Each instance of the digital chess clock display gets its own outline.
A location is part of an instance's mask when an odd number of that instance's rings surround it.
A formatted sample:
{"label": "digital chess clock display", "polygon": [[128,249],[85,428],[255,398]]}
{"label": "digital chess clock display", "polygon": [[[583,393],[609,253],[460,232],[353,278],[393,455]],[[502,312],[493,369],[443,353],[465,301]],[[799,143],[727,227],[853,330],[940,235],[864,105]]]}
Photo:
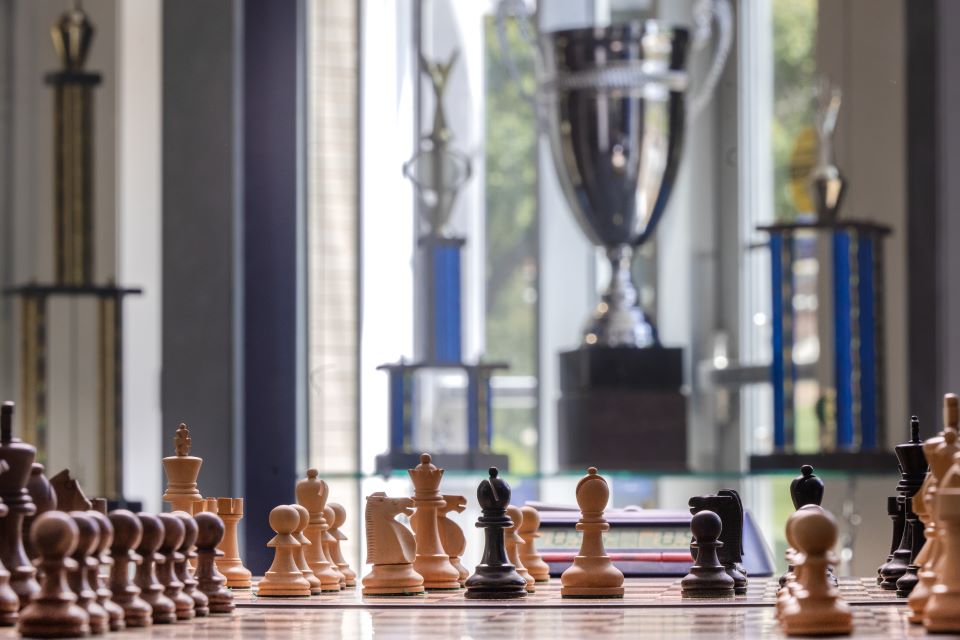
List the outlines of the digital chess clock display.
{"label": "digital chess clock display", "polygon": [[[605,547],[609,550],[670,550],[683,551],[689,549],[691,538],[689,528],[684,526],[658,526],[654,525],[646,526],[621,525],[613,527],[603,535]],[[582,538],[582,533],[569,526],[540,526],[541,537],[537,542],[540,549],[575,550],[579,549]]]}

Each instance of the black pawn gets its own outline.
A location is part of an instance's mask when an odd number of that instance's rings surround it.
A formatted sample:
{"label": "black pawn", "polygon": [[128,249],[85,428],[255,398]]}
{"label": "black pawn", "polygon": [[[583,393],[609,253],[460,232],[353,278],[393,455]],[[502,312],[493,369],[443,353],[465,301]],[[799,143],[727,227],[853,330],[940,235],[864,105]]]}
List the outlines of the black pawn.
{"label": "black pawn", "polygon": [[[734,582],[736,595],[746,595],[748,582],[746,573],[742,566],[743,544],[743,506],[738,493],[732,489],[723,489],[715,495],[696,496],[689,499],[690,512],[694,515],[705,510],[713,511],[721,518],[722,528],[719,540],[722,544],[718,551],[718,558]],[[691,555],[695,557],[696,549],[691,545]]]}
{"label": "black pawn", "polygon": [[722,521],[716,513],[704,509],[693,516],[690,526],[697,550],[697,559],[687,575],[681,581],[682,596],[686,598],[704,598],[733,597],[735,593],[734,579],[729,575],[718,557],[718,549],[724,544],[718,540],[722,530]]}
{"label": "black pawn", "polygon": [[501,599],[526,597],[526,580],[518,574],[515,567],[508,561],[504,538],[504,531],[514,524],[505,511],[511,500],[511,490],[508,484],[498,476],[498,469],[492,466],[489,470],[489,478],[482,481],[478,487],[477,496],[482,513],[475,526],[484,529],[485,544],[480,564],[476,568],[475,573],[467,579],[465,597],[473,599]]}
{"label": "black pawn", "polygon": [[[808,505],[821,505],[824,492],[824,482],[814,474],[814,468],[810,465],[802,465],[799,475],[792,480],[790,487],[790,493],[793,504],[797,511]],[[782,588],[786,584],[787,576],[794,571],[794,566],[788,566],[787,570],[779,579],[779,584]]]}

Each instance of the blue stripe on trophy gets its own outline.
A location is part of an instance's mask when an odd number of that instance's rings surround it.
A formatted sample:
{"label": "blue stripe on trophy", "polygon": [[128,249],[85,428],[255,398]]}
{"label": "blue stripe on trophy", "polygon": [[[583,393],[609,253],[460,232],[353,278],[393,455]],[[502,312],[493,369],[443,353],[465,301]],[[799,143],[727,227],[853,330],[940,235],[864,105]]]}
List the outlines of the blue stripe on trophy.
{"label": "blue stripe on trophy", "polygon": [[406,398],[404,381],[405,375],[403,370],[399,368],[392,368],[388,370],[389,380],[389,415],[390,449],[394,451],[401,451],[405,449],[406,431]]}
{"label": "blue stripe on trophy", "polygon": [[478,369],[470,366],[467,370],[467,417],[468,415],[467,443],[469,452],[476,452],[479,448],[480,437],[479,428],[479,397],[480,373]]}
{"label": "blue stripe on trophy", "polygon": [[431,246],[434,253],[434,324],[435,358],[437,362],[448,363],[459,363],[461,358],[461,245],[454,243],[438,243]]}
{"label": "blue stripe on trophy", "polygon": [[877,415],[876,322],[874,303],[875,299],[874,260],[874,239],[870,233],[860,233],[858,237],[858,293],[859,299],[860,351],[861,449],[868,450],[878,448]]}
{"label": "blue stripe on trophy", "polygon": [[839,450],[848,450],[853,446],[854,437],[852,407],[853,399],[853,368],[851,347],[852,331],[850,243],[850,238],[847,232],[837,229],[833,235],[834,283],[835,371],[836,395],[837,400],[836,415],[837,422],[836,445]]}
{"label": "blue stripe on trophy", "polygon": [[783,254],[783,236],[773,232],[770,237],[772,314],[772,352],[771,381],[773,389],[774,419],[773,431],[774,451],[782,451],[785,446],[784,394],[783,317],[782,282],[784,277],[782,260]]}

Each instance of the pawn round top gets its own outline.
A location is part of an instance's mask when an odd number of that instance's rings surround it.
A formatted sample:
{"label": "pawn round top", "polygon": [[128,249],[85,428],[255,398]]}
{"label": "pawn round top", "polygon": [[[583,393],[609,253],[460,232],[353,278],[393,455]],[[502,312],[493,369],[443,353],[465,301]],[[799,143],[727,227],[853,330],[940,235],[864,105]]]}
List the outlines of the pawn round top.
{"label": "pawn round top", "polygon": [[521,527],[524,520],[524,516],[520,508],[513,505],[509,505],[506,510],[508,515],[512,522],[512,526],[507,529],[510,532],[516,531]]}
{"label": "pawn round top", "polygon": [[797,547],[808,555],[822,555],[832,549],[838,539],[838,527],[835,519],[829,512],[822,510],[818,511],[810,510],[796,520],[793,526],[793,534]]}
{"label": "pawn round top", "polygon": [[722,522],[719,516],[714,511],[704,510],[699,512],[692,517],[690,525],[691,533],[699,544],[716,541],[719,537],[722,530]]}
{"label": "pawn round top", "polygon": [[271,528],[279,535],[287,535],[291,534],[300,526],[301,518],[300,513],[294,507],[287,505],[279,505],[271,510],[269,517],[269,523]]}
{"label": "pawn round top", "polygon": [[196,544],[199,549],[209,550],[215,548],[222,540],[224,536],[225,530],[223,521],[215,514],[208,512],[202,512],[194,515],[198,530]]}
{"label": "pawn round top", "polygon": [[114,531],[114,539],[110,549],[116,549],[120,551],[128,551],[139,544],[143,533],[143,528],[141,522],[134,513],[124,509],[117,509],[109,513],[108,517]]}
{"label": "pawn round top", "polygon": [[422,453],[420,456],[420,464],[425,465],[431,464],[431,459],[432,461],[431,455],[427,453]]}
{"label": "pawn round top", "polygon": [[157,516],[162,525],[164,534],[159,548],[161,552],[166,554],[179,549],[183,542],[186,531],[182,520],[177,516],[172,513],[161,513]]}
{"label": "pawn round top", "polygon": [[510,503],[511,495],[511,488],[503,479],[499,477],[499,470],[495,467],[489,468],[489,478],[482,480],[478,487],[477,494],[478,503],[482,510],[505,510]]}
{"label": "pawn round top", "polygon": [[79,532],[78,528],[72,517],[63,512],[55,511],[50,511],[42,514],[36,518],[30,530],[30,540],[40,557],[46,559],[55,559],[62,558],[72,553],[76,549]]}
{"label": "pawn round top", "polygon": [[100,528],[96,521],[84,511],[71,511],[68,514],[78,528],[78,536],[77,543],[74,554],[85,557],[90,555],[96,551],[99,543],[100,535]]}
{"label": "pawn round top", "polygon": [[520,532],[527,533],[536,531],[540,525],[540,518],[539,513],[533,506],[522,506],[521,511],[523,516],[523,520],[520,526]]}
{"label": "pawn round top", "polygon": [[339,529],[346,521],[346,510],[340,503],[329,503],[328,505],[332,510],[334,514],[334,521],[330,523],[331,528]]}
{"label": "pawn round top", "polygon": [[198,528],[197,523],[193,516],[187,512],[178,510],[170,513],[179,519],[184,528],[184,537],[177,551],[187,552],[196,542],[198,534]]}
{"label": "pawn round top", "polygon": [[159,548],[163,541],[164,535],[164,527],[160,520],[156,515],[146,512],[139,512],[137,516],[142,526],[142,536],[139,544],[137,547],[137,553],[154,553]]}
{"label": "pawn round top", "polygon": [[[294,508],[297,512],[299,517],[299,521],[293,532],[298,539],[302,537],[302,533],[309,524],[310,516],[308,510],[300,504],[291,504],[290,506]],[[272,525],[272,519],[271,521],[271,527]]]}
{"label": "pawn round top", "polygon": [[110,520],[105,514],[95,510],[90,510],[84,513],[97,525],[99,533],[98,539],[98,543],[95,549],[96,554],[102,553],[111,546],[114,536],[114,530]]}
{"label": "pawn round top", "polygon": [[319,475],[319,474],[318,470],[314,468],[311,468],[307,470],[307,474],[306,474],[308,479],[316,479]]}
{"label": "pawn round top", "polygon": [[330,504],[326,504],[323,509],[323,515],[324,519],[328,526],[328,531],[334,528],[333,524],[336,516],[335,512]]}
{"label": "pawn round top", "polygon": [[594,467],[590,467],[585,475],[578,483],[576,489],[576,499],[582,513],[595,513],[602,512],[606,507],[608,503],[610,494],[609,487],[606,481],[602,476],[598,475],[598,470]]}

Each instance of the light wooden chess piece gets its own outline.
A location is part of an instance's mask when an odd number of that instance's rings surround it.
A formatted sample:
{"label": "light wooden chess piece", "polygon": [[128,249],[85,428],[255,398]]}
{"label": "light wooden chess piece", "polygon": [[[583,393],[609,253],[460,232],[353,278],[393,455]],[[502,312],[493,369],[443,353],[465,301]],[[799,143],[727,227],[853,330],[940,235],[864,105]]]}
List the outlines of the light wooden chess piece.
{"label": "light wooden chess piece", "polygon": [[192,442],[187,426],[181,422],[174,436],[175,455],[163,458],[162,463],[168,482],[167,489],[163,496],[164,501],[171,503],[173,510],[181,510],[193,514],[193,502],[202,498],[197,486],[197,481],[203,460],[190,454]]}
{"label": "light wooden chess piece", "polygon": [[328,528],[321,533],[321,543],[323,547],[324,554],[330,563],[332,572],[336,574],[338,579],[338,585],[341,590],[345,588],[346,584],[346,577],[341,571],[334,558],[334,548],[338,542],[331,532],[332,524],[337,516],[329,503],[324,508],[323,512],[325,522],[328,523]]}
{"label": "light wooden chess piece", "polygon": [[623,597],[624,592],[622,572],[614,566],[604,548],[602,534],[611,528],[604,517],[604,510],[609,500],[609,488],[605,479],[599,475],[596,468],[590,467],[586,476],[578,482],[576,489],[576,499],[581,511],[581,517],[575,528],[582,533],[581,547],[571,566],[566,569],[561,576],[561,597]]}
{"label": "light wooden chess piece", "polygon": [[92,503],[85,495],[80,485],[78,480],[72,477],[69,469],[64,469],[49,479],[49,484],[56,496],[57,508],[62,511],[86,511],[92,509]]}
{"label": "light wooden chess piece", "polygon": [[522,506],[521,510],[523,517],[518,533],[523,541],[519,551],[520,559],[530,574],[536,582],[547,583],[550,579],[549,567],[537,551],[535,540],[542,536],[539,532],[540,522],[539,512],[533,506]]}
{"label": "light wooden chess piece", "polygon": [[782,629],[789,636],[826,635],[846,635],[852,633],[852,614],[849,606],[840,598],[838,589],[834,587],[827,570],[837,562],[832,550],[838,538],[838,527],[835,519],[829,512],[822,510],[812,510],[798,518],[793,527],[793,535],[798,549],[803,555],[800,573],[797,578],[799,588],[795,592],[793,601],[784,609],[781,618]]}
{"label": "light wooden chess piece", "polygon": [[312,544],[304,550],[308,565],[320,581],[324,592],[340,592],[340,575],[325,553],[323,543],[323,533],[328,530],[329,524],[325,517],[324,512],[329,492],[329,488],[326,482],[318,478],[318,471],[314,469],[308,469],[306,478],[297,482],[296,489],[297,502],[308,510],[310,517],[310,522],[303,533]]}
{"label": "light wooden chess piece", "polygon": [[469,572],[462,564],[460,560],[466,549],[466,538],[463,531],[458,524],[446,515],[452,512],[462,513],[466,507],[466,496],[450,495],[444,494],[443,498],[446,505],[438,510],[438,525],[442,547],[449,558],[452,565],[459,572],[459,582],[462,587],[469,576]]}
{"label": "light wooden chess piece", "polygon": [[239,551],[237,532],[239,522],[243,516],[243,498],[217,498],[217,513],[224,522],[225,530],[224,538],[219,548],[224,553],[216,559],[217,568],[227,579],[226,586],[233,589],[249,589],[252,584],[251,578],[252,574],[243,564]]}
{"label": "light wooden chess piece", "polygon": [[510,563],[514,565],[517,572],[525,580],[527,592],[531,593],[535,592],[535,580],[522,563],[519,553],[519,548],[523,541],[517,532],[523,521],[523,514],[520,508],[513,505],[507,506],[507,514],[510,518],[513,524],[505,530],[505,545]]}
{"label": "light wooden chess piece", "polygon": [[389,498],[381,491],[366,497],[365,522],[367,549],[367,563],[372,564],[372,570],[362,580],[364,596],[385,595],[417,595],[424,593],[423,578],[412,567],[416,552],[416,544],[414,536],[409,529],[394,518],[401,513],[409,517],[413,514],[413,500],[409,498]]}
{"label": "light wooden chess piece", "polygon": [[[960,454],[955,453],[949,470],[944,474],[938,484],[936,495],[935,516],[939,527],[937,537],[940,553],[935,570],[936,579],[924,610],[923,624],[928,632],[943,633],[960,633],[960,463]],[[944,432],[945,444],[955,440],[951,432]],[[937,453],[935,460],[943,454]]]}
{"label": "light wooden chess piece", "polygon": [[445,504],[439,488],[444,471],[432,464],[430,455],[424,452],[420,457],[420,464],[408,471],[414,487],[413,499],[416,511],[413,517],[416,542],[416,555],[413,565],[414,570],[423,577],[424,588],[428,590],[438,590],[461,589],[459,571],[450,564],[449,557],[444,551],[441,543],[437,519],[439,510]]}
{"label": "light wooden chess piece", "polygon": [[310,585],[310,591],[311,595],[320,595],[322,592],[322,584],[310,568],[305,558],[304,549],[310,546],[311,542],[306,537],[303,532],[309,523],[309,512],[301,504],[291,505],[296,510],[299,516],[299,523],[292,535],[296,539],[300,546],[293,551],[294,558],[298,568]]}
{"label": "light wooden chess piece", "polygon": [[797,578],[802,569],[803,554],[798,550],[794,532],[795,525],[799,520],[808,515],[814,510],[809,504],[794,512],[785,525],[785,535],[788,546],[785,552],[785,557],[788,567],[787,572],[783,574],[784,584],[778,589],[775,605],[775,617],[780,618],[784,610],[788,608],[794,599],[794,595],[798,587]]}
{"label": "light wooden chess piece", "polygon": [[330,559],[337,567],[344,579],[341,587],[350,588],[356,587],[356,573],[350,568],[343,555],[341,548],[341,543],[347,539],[346,535],[341,531],[341,527],[346,523],[346,509],[339,503],[330,502],[328,506],[332,509],[335,517],[333,523],[328,523],[330,527],[329,531],[334,540],[330,547],[332,554]]}
{"label": "light wooden chess piece", "polygon": [[90,634],[89,617],[86,611],[77,604],[77,596],[67,587],[66,570],[73,562],[68,556],[75,550],[79,533],[76,524],[65,512],[49,511],[37,517],[30,532],[31,541],[38,554],[40,567],[43,577],[40,590],[21,612],[18,627],[23,637],[44,638],[63,638],[85,636]]}
{"label": "light wooden chess piece", "polygon": [[939,558],[941,546],[939,539],[940,530],[936,508],[939,479],[946,474],[950,467],[954,453],[958,452],[957,433],[954,429],[948,428],[939,435],[929,439],[924,444],[924,453],[930,466],[926,479],[914,502],[914,510],[925,525],[925,543],[915,562],[921,567],[918,573],[918,582],[908,598],[908,602],[911,612],[908,618],[912,624],[921,624],[923,620],[923,613],[936,580],[935,568]]}
{"label": "light wooden chess piece", "polygon": [[269,515],[269,524],[277,535],[267,543],[268,547],[274,548],[275,555],[271,566],[257,586],[257,594],[261,597],[272,597],[311,596],[310,584],[297,565],[294,554],[300,545],[293,534],[300,525],[300,515],[295,508],[287,505],[281,505],[274,508]]}

